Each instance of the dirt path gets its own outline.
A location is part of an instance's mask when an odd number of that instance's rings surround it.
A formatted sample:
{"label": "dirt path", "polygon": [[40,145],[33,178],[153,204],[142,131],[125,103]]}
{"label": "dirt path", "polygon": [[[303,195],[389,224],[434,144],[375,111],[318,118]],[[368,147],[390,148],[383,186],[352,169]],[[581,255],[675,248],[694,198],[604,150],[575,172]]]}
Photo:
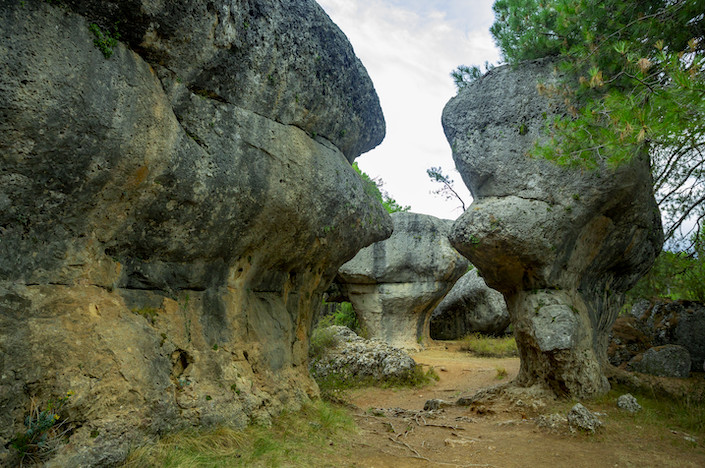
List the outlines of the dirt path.
{"label": "dirt path", "polygon": [[[509,381],[517,375],[519,359],[476,358],[455,349],[436,348],[413,355],[416,362],[435,368],[440,378],[436,384],[422,389],[404,389],[398,390],[370,388],[351,391],[347,399],[356,407],[355,418],[361,430],[353,444],[352,453],[340,453],[340,460],[331,460],[333,466],[370,467],[463,467],[479,466],[496,467],[705,467],[705,446],[701,439],[694,443],[684,439],[687,435],[665,428],[637,424],[611,404],[585,404],[591,410],[601,412],[605,427],[595,435],[571,433],[566,426],[550,429],[536,425],[538,414],[565,413],[573,403],[529,398],[472,407],[450,406],[433,411],[423,411],[424,403],[430,399],[455,401],[461,396],[470,396],[477,390]],[[497,381],[498,369],[506,369],[507,376]]]}

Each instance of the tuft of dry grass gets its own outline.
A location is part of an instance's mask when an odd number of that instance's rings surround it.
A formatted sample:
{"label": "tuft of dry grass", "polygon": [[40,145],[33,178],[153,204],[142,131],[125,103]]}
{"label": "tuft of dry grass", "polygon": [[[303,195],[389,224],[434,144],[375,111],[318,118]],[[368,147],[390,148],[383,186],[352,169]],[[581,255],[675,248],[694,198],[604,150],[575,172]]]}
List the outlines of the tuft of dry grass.
{"label": "tuft of dry grass", "polygon": [[460,349],[464,351],[468,351],[482,357],[496,357],[498,358],[518,356],[518,351],[515,340],[513,336],[503,337],[494,337],[483,335],[479,333],[475,333],[465,337],[461,340]]}
{"label": "tuft of dry grass", "polygon": [[342,450],[350,450],[347,442],[357,429],[351,416],[344,410],[322,401],[306,404],[299,412],[284,412],[268,427],[257,425],[250,426],[243,430],[221,427],[208,430],[194,429],[168,435],[153,444],[136,449],[131,453],[123,467],[127,468],[168,467],[172,468],[253,467],[303,466],[323,466],[327,457]]}

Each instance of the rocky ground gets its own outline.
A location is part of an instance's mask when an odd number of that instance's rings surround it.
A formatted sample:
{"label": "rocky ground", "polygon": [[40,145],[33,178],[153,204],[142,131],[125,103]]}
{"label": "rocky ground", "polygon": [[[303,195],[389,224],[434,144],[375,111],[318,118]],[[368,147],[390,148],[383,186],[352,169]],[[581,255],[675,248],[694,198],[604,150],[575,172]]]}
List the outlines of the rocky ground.
{"label": "rocky ground", "polygon": [[[489,399],[473,406],[451,406],[429,411],[423,410],[426,400],[433,399],[455,401],[460,397],[474,394],[477,390],[508,382],[518,374],[519,358],[477,358],[459,350],[456,343],[447,344],[415,354],[414,359],[425,366],[433,366],[439,375],[438,383],[419,389],[390,389],[368,388],[346,392],[345,397],[351,407],[360,430],[350,450],[342,449],[329,466],[373,467],[466,467],[475,466],[498,467],[641,467],[645,466],[674,467],[705,467],[705,442],[702,435],[687,434],[675,427],[666,427],[644,413],[632,415],[617,408],[616,399],[618,395],[584,403],[587,408],[598,413],[604,425],[593,435],[571,430],[563,418],[575,402],[547,399],[541,395],[528,393]],[[502,369],[506,371],[506,377],[498,381]],[[703,379],[703,374],[696,374],[691,379]]]}

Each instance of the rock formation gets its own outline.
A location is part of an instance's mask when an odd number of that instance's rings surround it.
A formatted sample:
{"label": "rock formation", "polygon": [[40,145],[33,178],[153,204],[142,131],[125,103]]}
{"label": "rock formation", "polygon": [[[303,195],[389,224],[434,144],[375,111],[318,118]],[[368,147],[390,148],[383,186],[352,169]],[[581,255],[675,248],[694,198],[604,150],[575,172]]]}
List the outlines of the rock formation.
{"label": "rock formation", "polygon": [[503,293],[506,299],[522,361],[517,383],[526,386],[536,384],[548,385],[557,393],[583,397],[607,392],[609,385],[604,375],[608,334],[623,301],[623,294],[648,270],[661,247],[663,238],[658,208],[653,198],[648,156],[643,153],[617,169],[601,167],[592,171],[563,167],[527,156],[548,122],[561,110],[562,104],[539,93],[538,84],[547,87],[558,80],[551,61],[540,60],[495,69],[463,90],[447,104],[443,114],[443,124],[457,166],[475,201],[454,225],[450,238],[453,245],[476,266],[489,286]]}
{"label": "rock formation", "polygon": [[637,302],[631,310],[631,314],[619,317],[615,322],[611,330],[608,351],[609,362],[616,366],[622,366],[653,347],[668,345],[678,345],[683,347],[687,350],[691,364],[690,371],[702,371],[705,357],[705,305],[692,301],[646,300]]}
{"label": "rock formation", "polygon": [[416,367],[416,362],[404,351],[376,339],[367,340],[360,337],[347,327],[336,326],[321,329],[323,333],[328,332],[333,342],[331,346],[323,349],[320,356],[313,358],[310,364],[311,373],[316,380],[331,378],[335,378],[342,381],[359,382],[369,379],[375,382],[395,381],[408,381],[413,377]]}
{"label": "rock formation", "polygon": [[687,349],[678,345],[664,345],[651,348],[641,355],[637,356],[628,363],[628,369],[639,372],[657,376],[685,378],[689,376],[691,365],[690,355]]}
{"label": "rock formation", "polygon": [[429,339],[429,322],[431,312],[468,267],[468,263],[450,244],[447,238],[452,222],[421,214],[400,212],[391,214],[394,225],[394,234],[388,239],[374,244],[361,250],[354,258],[342,266],[336,279],[371,338],[377,338],[397,347],[408,349],[419,349],[422,342]]}
{"label": "rock formation", "polygon": [[430,334],[432,339],[451,340],[458,339],[471,333],[476,332],[495,335],[503,333],[507,328],[510,322],[505,300],[501,293],[488,287],[475,268],[467,273],[457,281],[451,290],[432,313],[430,325]]}
{"label": "rock formation", "polygon": [[[54,466],[105,466],[120,463],[129,448],[167,431],[193,425],[227,424],[241,426],[296,406],[318,391],[306,368],[311,314],[339,267],[361,248],[391,235],[391,220],[380,204],[367,194],[348,161],[382,141],[385,125],[371,81],[343,34],[313,0],[175,2],[68,0],[64,2],[0,2],[0,63],[0,260],[0,465],[12,463],[8,441],[21,431],[32,401],[44,408],[49,400],[74,392],[60,417],[68,422],[70,444],[55,454]],[[116,28],[122,42],[110,43]]]}

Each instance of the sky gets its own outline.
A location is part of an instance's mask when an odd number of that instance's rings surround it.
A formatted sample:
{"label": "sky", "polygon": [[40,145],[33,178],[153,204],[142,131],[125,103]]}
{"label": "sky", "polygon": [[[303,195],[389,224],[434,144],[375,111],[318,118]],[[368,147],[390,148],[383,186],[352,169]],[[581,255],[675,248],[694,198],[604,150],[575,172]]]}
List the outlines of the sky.
{"label": "sky", "polygon": [[472,199],[455,168],[449,144],[445,138],[441,124],[442,107],[457,93],[450,74],[458,65],[479,65],[499,62],[499,54],[489,33],[494,18],[491,8],[494,0],[317,0],[325,11],[347,36],[374,83],[385,116],[387,133],[381,145],[356,159],[360,168],[373,178],[379,178],[384,182],[383,189],[400,204],[411,206],[411,211],[454,220],[463,213],[459,202],[430,193],[441,186],[429,179],[425,169],[441,166],[454,181],[454,186],[468,206]]}

